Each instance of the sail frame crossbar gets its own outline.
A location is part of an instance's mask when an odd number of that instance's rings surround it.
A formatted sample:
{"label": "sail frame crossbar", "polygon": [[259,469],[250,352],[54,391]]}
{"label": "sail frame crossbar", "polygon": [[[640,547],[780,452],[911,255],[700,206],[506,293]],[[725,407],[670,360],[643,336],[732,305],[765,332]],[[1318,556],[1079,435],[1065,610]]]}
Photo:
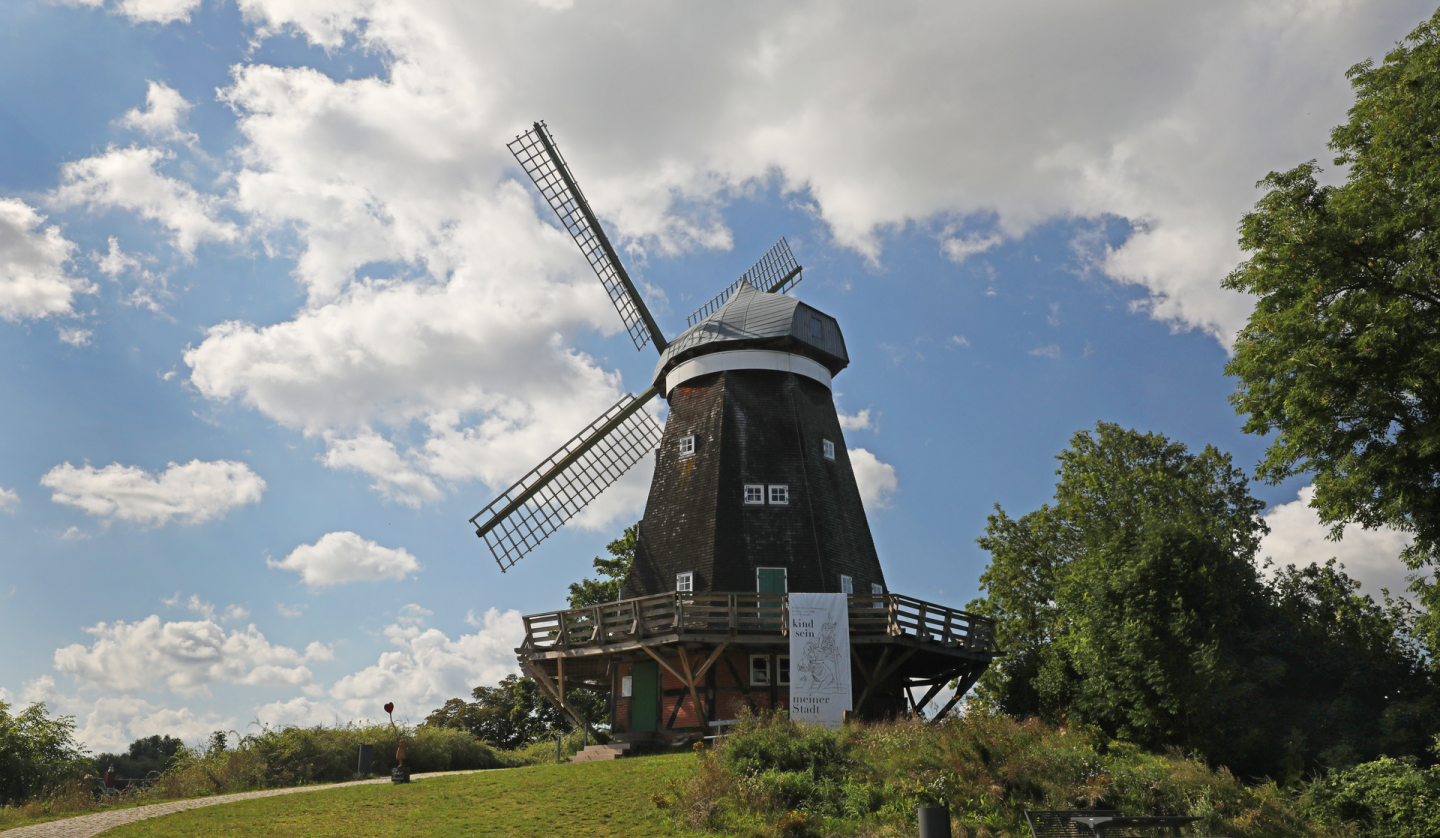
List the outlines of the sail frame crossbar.
{"label": "sail frame crossbar", "polygon": [[661,352],[668,343],[644,303],[570,171],[546,125],[541,121],[506,145],[575,241],[600,280],[638,350],[651,341]]}
{"label": "sail frame crossbar", "polygon": [[687,328],[709,316],[721,306],[747,280],[753,287],[772,293],[785,293],[802,279],[800,266],[789,249],[786,239],[782,237],[779,242],[737,280],[687,318]]}
{"label": "sail frame crossbar", "polygon": [[641,407],[658,392],[652,387],[639,397],[627,395],[469,520],[473,523],[484,518],[476,530],[504,572],[540,544],[657,446],[663,432],[658,422]]}

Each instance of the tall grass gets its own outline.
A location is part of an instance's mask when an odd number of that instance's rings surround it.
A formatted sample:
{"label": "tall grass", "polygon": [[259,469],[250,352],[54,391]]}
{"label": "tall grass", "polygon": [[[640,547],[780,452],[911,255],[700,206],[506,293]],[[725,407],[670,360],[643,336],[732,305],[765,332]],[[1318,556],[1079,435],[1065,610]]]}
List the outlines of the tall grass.
{"label": "tall grass", "polygon": [[[396,764],[395,753],[399,738],[406,739],[405,765],[414,773],[508,767],[546,761],[544,743],[536,751],[499,752],[467,731],[422,725],[393,728],[387,724],[350,724],[334,727],[264,727],[256,734],[240,737],[234,748],[182,749],[174,763],[150,786],[96,799],[91,784],[77,780],[17,806],[0,807],[0,827],[120,806],[138,805],[163,800],[352,780],[358,777],[387,776]],[[359,744],[371,744],[373,761],[365,774],[357,774]],[[549,761],[554,761],[554,741],[549,742]]]}
{"label": "tall grass", "polygon": [[1030,836],[1022,818],[1025,809],[1109,808],[1133,814],[1187,815],[1200,818],[1187,833],[1245,838],[1315,838],[1350,835],[1346,828],[1314,825],[1293,796],[1270,783],[1249,786],[1229,773],[1180,754],[1153,754],[1123,743],[1106,741],[1090,729],[1053,728],[1042,722],[976,712],[935,726],[913,721],[853,725],[837,731],[792,723],[782,716],[746,716],[716,750],[702,751],[694,775],[656,798],[657,806],[674,808],[688,826],[745,835],[786,836],[820,835],[913,836],[917,806],[949,805],[957,836],[992,838]]}

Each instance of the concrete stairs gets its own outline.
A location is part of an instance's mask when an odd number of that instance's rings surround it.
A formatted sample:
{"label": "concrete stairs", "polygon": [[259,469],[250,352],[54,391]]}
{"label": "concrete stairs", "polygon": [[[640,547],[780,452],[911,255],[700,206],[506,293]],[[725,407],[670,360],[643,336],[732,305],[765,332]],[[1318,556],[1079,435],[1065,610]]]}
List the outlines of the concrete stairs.
{"label": "concrete stairs", "polygon": [[576,763],[596,761],[608,761],[616,759],[630,750],[632,742],[613,742],[605,745],[591,745],[585,748],[570,759],[570,763]]}

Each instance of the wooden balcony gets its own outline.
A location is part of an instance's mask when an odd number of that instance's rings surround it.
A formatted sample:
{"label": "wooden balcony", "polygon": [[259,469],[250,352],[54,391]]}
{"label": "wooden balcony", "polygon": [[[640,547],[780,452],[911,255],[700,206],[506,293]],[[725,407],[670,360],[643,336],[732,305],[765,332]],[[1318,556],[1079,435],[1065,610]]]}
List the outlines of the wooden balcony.
{"label": "wooden balcony", "polygon": [[[524,616],[526,638],[517,653],[530,660],[581,657],[678,642],[764,644],[788,643],[788,594],[708,592],[664,594],[575,609]],[[987,660],[1001,654],[995,645],[993,620],[895,593],[880,595],[849,595],[850,644],[855,645],[873,643],[913,646],[954,656]]]}

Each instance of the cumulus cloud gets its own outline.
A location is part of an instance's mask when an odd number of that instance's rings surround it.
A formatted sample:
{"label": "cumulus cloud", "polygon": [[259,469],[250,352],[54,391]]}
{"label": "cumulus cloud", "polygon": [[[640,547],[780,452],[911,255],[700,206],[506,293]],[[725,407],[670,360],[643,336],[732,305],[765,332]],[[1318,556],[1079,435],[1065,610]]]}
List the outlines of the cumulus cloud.
{"label": "cumulus cloud", "polygon": [[46,218],[19,199],[0,198],[0,318],[12,321],[73,314],[72,304],[76,294],[95,292],[94,286],[86,280],[69,274],[66,269],[76,245],[65,238],[57,226],[41,227]]}
{"label": "cumulus cloud", "polygon": [[173,708],[157,705],[140,698],[124,695],[105,695],[97,698],[61,693],[53,677],[47,675],[24,683],[22,694],[26,703],[44,701],[52,714],[74,716],[76,721],[75,740],[93,752],[123,752],[133,740],[154,735],[170,735],[194,744],[207,739],[210,732],[219,729],[234,729],[238,720],[213,713],[197,713],[186,707]]}
{"label": "cumulus cloud", "polygon": [[100,518],[127,520],[147,525],[162,526],[178,516],[184,523],[195,524],[222,517],[232,508],[258,502],[267,484],[244,463],[229,461],[202,462],[197,459],[183,465],[171,462],[165,471],[153,476],[136,466],[123,466],[117,463],[98,469],[88,465],[77,469],[68,462],[54,468],[41,479],[41,484],[54,490],[52,501],[73,506]]}
{"label": "cumulus cloud", "polygon": [[13,513],[20,502],[19,496],[17,492],[0,487],[0,512],[8,512]]}
{"label": "cumulus cloud", "polygon": [[175,90],[164,83],[151,80],[148,84],[145,109],[131,109],[119,121],[126,127],[140,131],[152,137],[163,140],[193,141],[195,136],[179,129],[192,105]]}
{"label": "cumulus cloud", "polygon": [[846,431],[855,430],[868,429],[872,428],[871,409],[866,408],[853,415],[839,412],[838,416],[841,428]]}
{"label": "cumulus cloud", "polygon": [[401,579],[422,569],[415,557],[402,548],[387,548],[349,531],[328,533],[312,545],[302,545],[296,548],[282,561],[267,560],[267,566],[298,572],[306,585],[315,588],[362,580]]}
{"label": "cumulus cloud", "polygon": [[[192,594],[189,599],[183,603],[184,607],[207,621],[214,622],[217,617],[217,610],[212,603],[202,600],[198,594]],[[227,605],[219,617],[220,622],[227,622],[244,619],[250,615],[250,611],[242,606],[235,604]],[[181,595],[177,592],[174,596],[161,600],[163,604],[173,608],[182,605]]]}
{"label": "cumulus cloud", "polygon": [[56,650],[54,658],[55,669],[101,691],[130,693],[162,684],[179,695],[207,694],[213,683],[302,687],[312,683],[312,673],[305,663],[331,659],[329,648],[314,642],[303,653],[288,647],[271,644],[254,625],[228,633],[213,621],[163,622],[156,614],[135,622],[101,622],[84,630],[94,638],[90,645],[75,644]]}
{"label": "cumulus cloud", "polygon": [[869,510],[889,507],[891,495],[899,488],[894,467],[879,460],[874,454],[863,448],[848,449],[849,458],[864,506]]}
{"label": "cumulus cloud", "polygon": [[[524,639],[524,626],[518,611],[491,608],[484,613],[483,624],[474,634],[465,634],[453,640],[436,629],[428,628],[413,613],[407,621],[389,626],[383,632],[397,650],[382,653],[376,664],[338,680],[329,691],[330,698],[350,716],[364,718],[377,716],[384,701],[395,701],[398,715],[417,720],[449,698],[468,695],[476,684],[494,684],[507,675],[518,672],[514,650]],[[309,705],[297,705],[292,712],[308,712]]]}
{"label": "cumulus cloud", "polygon": [[1275,506],[1263,517],[1272,531],[1262,539],[1259,555],[1270,558],[1280,567],[1292,564],[1301,567],[1335,558],[1345,565],[1346,573],[1362,583],[1362,591],[1379,599],[1381,589],[1387,589],[1394,595],[1402,594],[1409,585],[1405,578],[1410,572],[1398,555],[1413,542],[1413,536],[1387,527],[1368,531],[1358,526],[1346,526],[1341,541],[1327,541],[1329,528],[1321,523],[1317,514],[1311,506],[1316,491],[1312,484],[1301,489],[1295,501]]}
{"label": "cumulus cloud", "polygon": [[50,194],[51,204],[59,208],[82,206],[95,211],[122,209],[156,222],[170,230],[173,246],[185,255],[192,255],[198,244],[209,241],[235,241],[241,234],[237,225],[219,216],[221,199],[196,191],[192,186],[157,171],[159,164],[170,157],[170,153],[154,148],[133,146],[126,148],[110,148],[103,154],[65,164],[62,169],[62,184]]}

